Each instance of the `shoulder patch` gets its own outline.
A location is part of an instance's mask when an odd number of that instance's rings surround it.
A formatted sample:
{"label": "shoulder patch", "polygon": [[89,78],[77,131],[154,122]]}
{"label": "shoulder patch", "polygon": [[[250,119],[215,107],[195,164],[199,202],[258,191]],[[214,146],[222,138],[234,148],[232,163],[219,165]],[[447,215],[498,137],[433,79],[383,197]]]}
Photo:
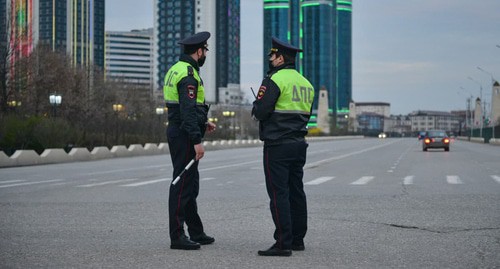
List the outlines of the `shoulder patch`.
{"label": "shoulder patch", "polygon": [[194,76],[194,71],[192,66],[188,66],[187,68],[188,72],[189,77],[190,76]]}
{"label": "shoulder patch", "polygon": [[257,99],[261,100],[259,99],[263,98],[264,95],[266,91],[266,87],[265,86],[261,86],[259,89],[257,96]]}
{"label": "shoulder patch", "polygon": [[187,88],[188,91],[187,96],[191,99],[195,99],[196,95],[195,90],[195,86],[193,85],[188,85]]}

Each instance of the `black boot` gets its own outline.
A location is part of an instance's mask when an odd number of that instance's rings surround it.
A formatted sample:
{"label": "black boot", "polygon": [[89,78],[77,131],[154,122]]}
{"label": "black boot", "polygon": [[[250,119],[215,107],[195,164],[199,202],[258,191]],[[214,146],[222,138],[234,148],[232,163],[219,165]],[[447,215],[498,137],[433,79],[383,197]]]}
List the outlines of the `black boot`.
{"label": "black boot", "polygon": [[198,243],[202,245],[212,244],[215,240],[213,237],[208,236],[204,233],[200,234],[202,235],[196,236],[191,236],[190,240]]}
{"label": "black boot", "polygon": [[304,241],[302,240],[296,240],[298,241],[293,241],[292,244],[291,249],[294,251],[304,251],[305,249]]}
{"label": "black boot", "polygon": [[182,235],[179,239],[170,241],[172,242],[170,248],[173,249],[192,250],[200,249],[200,244],[196,242],[194,242],[190,240],[184,235]]}
{"label": "black boot", "polygon": [[281,249],[276,246],[276,244],[273,245],[273,246],[266,250],[260,250],[258,251],[258,255],[263,256],[291,256],[292,254],[292,253],[291,249]]}

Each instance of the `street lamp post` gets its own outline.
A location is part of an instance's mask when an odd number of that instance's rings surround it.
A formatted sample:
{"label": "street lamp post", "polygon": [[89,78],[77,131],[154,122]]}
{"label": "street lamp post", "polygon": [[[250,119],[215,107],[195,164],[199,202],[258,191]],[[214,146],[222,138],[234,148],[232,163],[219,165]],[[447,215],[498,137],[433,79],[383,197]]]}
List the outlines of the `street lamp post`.
{"label": "street lamp post", "polygon": [[162,128],[162,115],[163,115],[165,111],[163,107],[157,107],[155,111],[158,116],[158,126],[159,130],[158,133],[159,139],[158,137],[158,142],[161,142],[161,136],[162,138],[161,132]]}
{"label": "street lamp post", "polygon": [[118,142],[119,132],[119,124],[118,122],[119,118],[119,114],[124,108],[125,107],[121,104],[117,103],[112,105],[113,110],[115,113],[115,144],[119,143]]}
{"label": "street lamp post", "polygon": [[493,103],[493,88],[496,80],[495,79],[493,76],[493,74],[485,70],[478,66],[477,69],[490,76],[491,80],[492,97],[492,103],[490,104],[490,113],[489,117],[491,120],[492,114],[492,110],[493,108],[491,106]]}
{"label": "street lamp post", "polygon": [[53,108],[53,117],[56,117],[56,107],[60,105],[62,101],[62,96],[59,94],[54,93],[49,96],[49,101]]}
{"label": "street lamp post", "polygon": [[15,112],[16,108],[17,107],[21,106],[21,102],[19,101],[11,100],[13,101],[7,101],[7,105],[9,108],[10,109]]}
{"label": "street lamp post", "polygon": [[230,129],[232,129],[231,135],[234,140],[235,138],[235,129],[236,129],[234,117],[235,117],[235,112],[233,111],[223,111],[222,113],[223,115],[226,119],[229,118],[230,124],[233,126],[230,126]]}
{"label": "street lamp post", "polygon": [[[466,109],[465,114],[466,112],[466,117],[465,122],[467,127],[468,126],[470,130],[470,135],[472,138],[472,134],[473,128],[472,129],[473,123],[472,114],[470,102],[473,100],[473,96],[471,94],[470,97],[467,97],[466,100]],[[464,90],[466,93],[470,94],[465,88],[461,86],[460,89]],[[459,94],[461,93],[459,92],[458,92]]]}
{"label": "street lamp post", "polygon": [[[483,121],[484,110],[483,112],[481,108],[481,115],[479,115],[480,125],[480,137],[482,137]],[[482,94],[482,84],[479,82],[475,80],[471,77],[469,75],[468,79],[469,79],[476,83],[480,86],[480,100],[483,101]]]}

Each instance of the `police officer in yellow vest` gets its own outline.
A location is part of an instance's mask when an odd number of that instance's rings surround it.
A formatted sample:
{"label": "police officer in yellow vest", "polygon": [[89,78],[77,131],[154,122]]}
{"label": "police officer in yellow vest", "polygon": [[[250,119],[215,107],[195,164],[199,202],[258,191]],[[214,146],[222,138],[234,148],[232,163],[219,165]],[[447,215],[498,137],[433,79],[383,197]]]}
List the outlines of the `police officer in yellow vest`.
{"label": "police officer in yellow vest", "polygon": [[[179,182],[170,185],[169,198],[169,226],[171,242],[171,249],[182,249],[186,250],[199,249],[201,245],[214,243],[214,238],[206,235],[204,231],[202,222],[198,212],[196,199],[199,192],[199,183],[198,160],[204,156],[204,148],[201,142],[206,130],[210,132],[215,130],[215,125],[207,120],[208,107],[205,103],[203,82],[199,75],[199,69],[205,61],[208,48],[207,41],[210,36],[210,32],[201,32],[184,39],[179,42],[183,47],[183,53],[177,63],[170,68],[165,77],[164,84],[164,97],[168,111],[168,120],[167,137],[173,168],[173,178],[176,178],[193,158],[197,161],[182,175]],[[185,236],[184,223],[186,223],[190,237]]]}
{"label": "police officer in yellow vest", "polygon": [[314,89],[310,82],[295,70],[295,62],[296,54],[302,50],[273,37],[269,61],[270,70],[261,85],[253,105],[252,116],[259,121],[260,140],[264,140],[263,159],[266,187],[270,200],[270,208],[275,227],[274,237],[275,242],[269,249],[258,251],[259,256],[291,256],[292,250],[301,251],[305,249],[304,240],[307,229],[307,212],[306,197],[303,186],[303,167],[306,161],[306,153],[308,145],[304,138],[307,133],[307,124],[311,114],[314,97]]}

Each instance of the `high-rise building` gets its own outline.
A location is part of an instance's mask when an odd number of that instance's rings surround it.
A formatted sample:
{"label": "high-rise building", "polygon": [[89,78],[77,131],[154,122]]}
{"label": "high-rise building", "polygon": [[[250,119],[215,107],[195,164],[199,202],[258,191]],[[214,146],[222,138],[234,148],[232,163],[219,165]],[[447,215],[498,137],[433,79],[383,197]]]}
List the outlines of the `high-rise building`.
{"label": "high-rise building", "polygon": [[124,82],[134,84],[144,89],[152,90],[154,85],[153,80],[154,53],[153,46],[153,28],[143,30],[134,30],[126,32],[122,31],[112,31],[106,32],[106,55],[105,60],[106,78],[121,80]]}
{"label": "high-rise building", "polygon": [[[271,37],[276,37],[301,48],[303,52],[298,54],[297,65],[298,70],[312,82],[316,92],[315,96],[319,97],[319,90],[323,87],[327,88],[329,110],[331,114],[335,115],[339,112],[349,111],[349,102],[352,98],[351,81],[351,0],[264,0],[264,59],[268,58],[267,54],[271,45]],[[267,61],[264,61],[264,71],[268,70]],[[316,110],[318,102],[316,98],[314,108]]]}
{"label": "high-rise building", "polygon": [[349,107],[349,103],[352,98],[352,0],[337,0],[337,53],[338,57],[337,66],[338,79],[337,80],[337,103],[336,105],[338,113],[348,113]]}
{"label": "high-rise building", "polygon": [[8,29],[7,25],[8,19],[7,15],[8,5],[7,7],[8,2],[5,0],[0,0],[0,51],[1,55],[3,55],[3,51],[7,49],[8,39],[7,31]]}
{"label": "high-rise building", "polygon": [[[33,19],[33,0],[7,0],[6,5],[6,16],[4,25],[6,28],[4,30],[8,37],[8,44],[7,46],[10,51],[10,63],[12,68],[14,62],[21,58],[29,55],[33,48],[33,27],[32,23]],[[11,70],[12,73],[15,70]]]}
{"label": "high-rise building", "polygon": [[[263,69],[265,75],[269,69],[267,59],[269,58],[268,54],[272,44],[272,37],[275,37],[281,40],[290,42],[291,31],[292,33],[298,32],[299,25],[296,25],[297,28],[292,27],[289,23],[289,17],[294,6],[290,4],[288,0],[264,0],[264,7],[263,39],[263,54],[264,64]],[[299,46],[298,40],[294,40],[298,43],[291,42],[294,46]]]}
{"label": "high-rise building", "polygon": [[92,63],[96,66],[104,68],[104,43],[105,5],[104,0],[1,0],[7,2],[1,6],[6,6],[8,22],[5,26],[10,36],[10,46],[14,48],[14,54],[20,56],[28,56],[38,43],[49,46],[54,50],[66,51],[72,58],[74,64],[85,65]]}
{"label": "high-rise building", "polygon": [[303,51],[302,66],[301,70],[303,74],[312,84],[316,88],[315,109],[317,106],[317,96],[319,96],[319,90],[323,87],[327,88],[329,110],[335,113],[336,95],[336,88],[337,68],[336,63],[337,59],[336,42],[336,2],[333,0],[329,1],[301,1],[301,28],[299,32],[302,32],[301,45]]}
{"label": "high-rise building", "polygon": [[206,102],[211,103],[218,103],[219,88],[228,88],[228,84],[240,84],[240,0],[185,0],[181,1],[171,0],[156,0],[155,9],[155,36],[157,40],[155,46],[158,59],[155,69],[156,90],[161,96],[164,77],[169,68],[176,63],[182,51],[178,41],[195,33],[208,30],[212,35],[208,41],[209,50],[207,60],[201,70],[201,76],[204,82]]}

